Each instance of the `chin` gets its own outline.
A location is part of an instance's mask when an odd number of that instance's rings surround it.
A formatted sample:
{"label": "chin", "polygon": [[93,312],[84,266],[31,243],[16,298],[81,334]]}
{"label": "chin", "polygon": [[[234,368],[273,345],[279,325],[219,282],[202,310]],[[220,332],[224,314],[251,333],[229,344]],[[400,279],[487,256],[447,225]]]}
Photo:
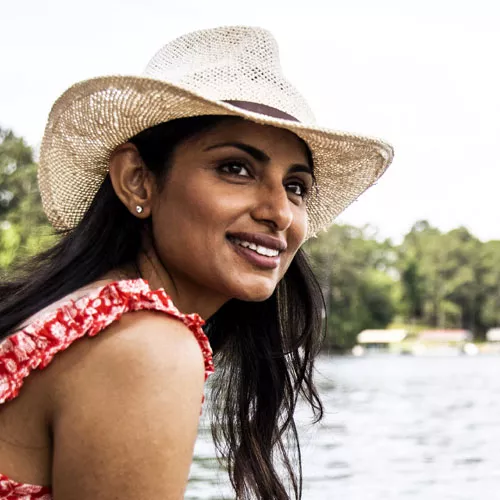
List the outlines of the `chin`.
{"label": "chin", "polygon": [[277,283],[273,281],[272,283],[267,282],[263,283],[250,283],[245,286],[244,284],[240,284],[234,291],[233,298],[244,301],[251,302],[261,302],[266,300],[271,297],[275,290],[277,285]]}

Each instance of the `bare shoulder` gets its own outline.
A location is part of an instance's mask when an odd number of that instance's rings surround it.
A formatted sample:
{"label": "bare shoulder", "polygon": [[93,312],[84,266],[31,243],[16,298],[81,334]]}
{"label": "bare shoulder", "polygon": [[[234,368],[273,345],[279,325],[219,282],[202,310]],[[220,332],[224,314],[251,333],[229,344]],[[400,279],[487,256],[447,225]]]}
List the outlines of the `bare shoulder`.
{"label": "bare shoulder", "polygon": [[202,399],[204,378],[204,362],[202,352],[194,335],[182,322],[158,312],[142,311],[125,314],[121,319],[93,338],[85,338],[76,342],[61,356],[55,357],[53,370],[54,406],[53,426],[54,440],[54,493],[60,492],[58,497],[79,500],[119,497],[125,499],[151,496],[170,499],[182,498],[192,457]]}
{"label": "bare shoulder", "polygon": [[[175,372],[186,371],[191,373],[193,378],[203,380],[204,362],[201,350],[193,333],[180,321],[163,313],[154,311],[129,312],[93,338],[85,337],[75,342],[64,356],[56,356],[54,364],[59,364],[54,382],[57,386],[57,392],[64,397],[65,386],[70,385],[72,390],[85,380],[84,386],[88,386],[90,381],[94,379],[102,381],[102,376],[118,381],[121,377],[134,378],[134,383],[147,382],[154,376],[175,376]],[[59,377],[62,370],[65,377]]]}

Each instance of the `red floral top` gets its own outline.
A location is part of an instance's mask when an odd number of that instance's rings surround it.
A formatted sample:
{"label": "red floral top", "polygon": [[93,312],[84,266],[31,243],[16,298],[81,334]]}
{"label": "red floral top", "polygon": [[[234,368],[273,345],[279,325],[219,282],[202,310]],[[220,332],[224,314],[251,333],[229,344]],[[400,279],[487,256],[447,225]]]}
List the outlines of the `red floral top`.
{"label": "red floral top", "polygon": [[[148,310],[160,311],[180,320],[192,331],[200,346],[205,360],[205,381],[214,370],[211,347],[208,340],[202,329],[203,321],[198,314],[182,314],[163,290],[152,291],[146,281],[139,279],[113,282],[77,300],[70,300],[18,332],[10,336],[0,343],[0,404],[17,397],[24,380],[33,369],[43,369],[49,364],[57,353],[63,351],[79,338],[87,335],[91,337],[96,335],[129,311]],[[20,483],[0,474],[0,500],[52,500],[51,486],[40,486]]]}

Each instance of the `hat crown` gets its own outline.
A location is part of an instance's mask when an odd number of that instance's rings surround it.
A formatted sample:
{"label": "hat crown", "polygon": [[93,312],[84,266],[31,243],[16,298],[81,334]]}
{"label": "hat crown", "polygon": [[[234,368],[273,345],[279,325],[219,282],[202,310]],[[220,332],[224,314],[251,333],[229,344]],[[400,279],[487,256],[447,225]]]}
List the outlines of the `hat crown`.
{"label": "hat crown", "polygon": [[272,107],[290,115],[304,123],[314,123],[314,115],[302,95],[286,79],[282,74],[277,43],[271,33],[261,28],[236,26],[197,31],[180,37],[165,45],[151,60],[144,71],[143,76],[165,81],[197,93],[208,99],[223,101],[245,101],[257,103]]}

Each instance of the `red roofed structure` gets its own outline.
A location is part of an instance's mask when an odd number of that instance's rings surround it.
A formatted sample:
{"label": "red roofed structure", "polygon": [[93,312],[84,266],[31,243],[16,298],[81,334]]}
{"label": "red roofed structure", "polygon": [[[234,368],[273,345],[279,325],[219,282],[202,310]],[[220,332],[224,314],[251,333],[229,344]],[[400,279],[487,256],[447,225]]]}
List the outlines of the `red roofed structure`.
{"label": "red roofed structure", "polygon": [[437,329],[433,330],[425,330],[419,333],[418,338],[418,342],[431,343],[453,343],[451,344],[463,343],[472,341],[473,337],[472,332],[468,330],[460,329]]}

